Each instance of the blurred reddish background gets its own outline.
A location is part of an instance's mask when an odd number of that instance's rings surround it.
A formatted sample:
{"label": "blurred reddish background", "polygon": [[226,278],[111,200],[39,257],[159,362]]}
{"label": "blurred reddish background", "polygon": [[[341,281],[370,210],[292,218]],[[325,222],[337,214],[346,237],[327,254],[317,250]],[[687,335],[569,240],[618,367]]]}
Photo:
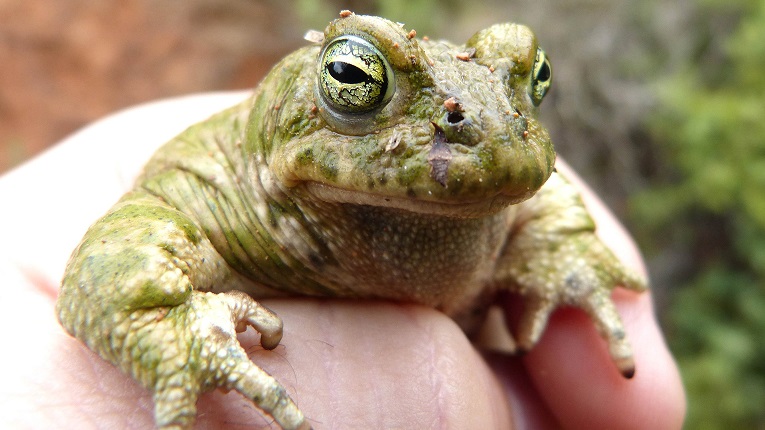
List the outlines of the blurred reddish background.
{"label": "blurred reddish background", "polygon": [[300,44],[304,26],[290,9],[288,2],[225,0],[185,0],[181,2],[166,2],[147,0],[56,0],[0,0],[0,172],[5,171],[88,123],[115,110],[152,99],[200,91],[253,87],[279,58]]}

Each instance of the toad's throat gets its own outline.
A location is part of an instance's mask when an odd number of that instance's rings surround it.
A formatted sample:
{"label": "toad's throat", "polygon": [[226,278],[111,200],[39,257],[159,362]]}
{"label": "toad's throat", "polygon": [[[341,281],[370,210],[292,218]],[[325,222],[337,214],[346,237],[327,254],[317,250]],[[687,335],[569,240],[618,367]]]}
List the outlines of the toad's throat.
{"label": "toad's throat", "polygon": [[330,203],[361,205],[402,210],[415,213],[457,218],[476,218],[494,215],[515,201],[512,197],[499,194],[491,197],[468,201],[452,202],[427,200],[411,197],[402,197],[381,195],[355,190],[348,190],[317,182],[304,182],[305,189],[318,200]]}

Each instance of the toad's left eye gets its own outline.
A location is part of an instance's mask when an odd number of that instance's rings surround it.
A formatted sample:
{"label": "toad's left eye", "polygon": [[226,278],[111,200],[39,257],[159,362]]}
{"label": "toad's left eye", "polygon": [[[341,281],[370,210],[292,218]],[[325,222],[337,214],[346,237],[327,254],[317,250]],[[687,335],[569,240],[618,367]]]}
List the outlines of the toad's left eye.
{"label": "toad's left eye", "polygon": [[395,87],[392,70],[382,54],[370,43],[356,36],[343,36],[331,42],[322,52],[319,66],[318,77],[322,95],[329,106],[340,111],[350,113],[363,113],[384,106],[392,97]]}
{"label": "toad's left eye", "polygon": [[539,105],[552,84],[552,71],[550,62],[543,50],[538,48],[532,74],[532,80],[531,97],[535,105]]}

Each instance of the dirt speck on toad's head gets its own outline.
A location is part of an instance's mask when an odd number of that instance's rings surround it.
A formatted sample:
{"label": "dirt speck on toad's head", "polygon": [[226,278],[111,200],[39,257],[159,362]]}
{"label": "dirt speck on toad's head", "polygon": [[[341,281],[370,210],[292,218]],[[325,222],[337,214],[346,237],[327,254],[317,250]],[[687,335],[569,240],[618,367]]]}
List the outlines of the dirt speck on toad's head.
{"label": "dirt speck on toad's head", "polygon": [[458,112],[462,110],[463,108],[461,103],[453,96],[446,99],[443,103],[448,112]]}

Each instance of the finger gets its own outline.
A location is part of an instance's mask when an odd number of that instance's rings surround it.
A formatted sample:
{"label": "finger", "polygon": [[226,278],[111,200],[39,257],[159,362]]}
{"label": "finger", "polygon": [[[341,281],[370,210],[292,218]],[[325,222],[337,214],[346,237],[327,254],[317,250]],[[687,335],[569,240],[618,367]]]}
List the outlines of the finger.
{"label": "finger", "polygon": [[[264,351],[257,346],[257,338],[251,330],[239,336],[255,362],[285,386],[312,426],[320,428],[510,428],[509,410],[502,390],[485,362],[455,323],[442,314],[424,307],[386,303],[298,300],[265,303],[284,320],[284,337],[281,345],[273,351]],[[199,406],[200,423],[249,422],[249,412],[234,392],[223,401],[219,393],[203,399]]]}
{"label": "finger", "polygon": [[524,359],[528,372],[538,391],[560,422],[571,428],[656,428],[669,429],[681,427],[685,405],[684,395],[677,369],[667,349],[653,315],[648,295],[637,296],[633,293],[620,292],[616,294],[617,307],[625,322],[627,332],[634,349],[637,372],[631,380],[624,379],[613,367],[604,344],[585,314],[579,310],[565,309],[555,313],[541,342]]}
{"label": "finger", "polygon": [[513,428],[541,430],[550,429],[558,429],[562,427],[553,415],[542,397],[538,393],[534,384],[526,372],[525,366],[520,358],[501,353],[485,353],[484,356],[488,364],[492,369],[504,391],[512,417]]}

